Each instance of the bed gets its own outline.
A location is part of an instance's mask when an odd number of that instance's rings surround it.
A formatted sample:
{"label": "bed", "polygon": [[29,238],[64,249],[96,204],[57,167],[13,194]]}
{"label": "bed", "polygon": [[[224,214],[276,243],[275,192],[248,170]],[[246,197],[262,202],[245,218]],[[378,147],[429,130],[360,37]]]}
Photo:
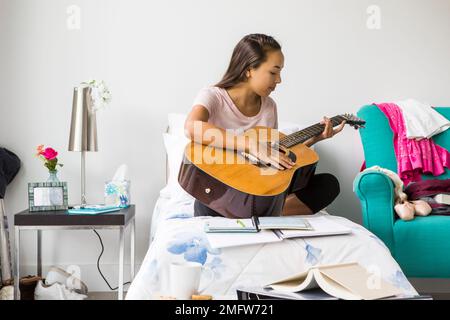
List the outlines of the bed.
{"label": "bed", "polygon": [[[177,172],[187,140],[183,133],[184,114],[169,114],[169,131],[163,134],[165,148],[167,152],[166,185],[160,192],[160,196],[155,204],[151,226],[149,248],[143,262],[126,295],[126,299],[159,299],[170,295],[169,284],[169,265],[175,262],[192,261],[200,263],[204,266],[199,286],[205,288],[202,293],[212,295],[214,299],[236,299],[236,289],[240,287],[264,285],[281,278],[303,271],[312,266],[320,264],[331,264],[356,261],[373,273],[379,275],[407,295],[418,294],[393,258],[384,243],[365,228],[345,218],[340,217],[338,213],[330,214],[324,210],[313,216],[321,216],[348,227],[352,230],[352,234],[323,237],[288,239],[280,242],[215,249],[211,247],[203,230],[204,222],[209,217],[193,217],[193,198],[182,189],[177,182]],[[289,134],[304,126],[280,121],[280,131]]]}

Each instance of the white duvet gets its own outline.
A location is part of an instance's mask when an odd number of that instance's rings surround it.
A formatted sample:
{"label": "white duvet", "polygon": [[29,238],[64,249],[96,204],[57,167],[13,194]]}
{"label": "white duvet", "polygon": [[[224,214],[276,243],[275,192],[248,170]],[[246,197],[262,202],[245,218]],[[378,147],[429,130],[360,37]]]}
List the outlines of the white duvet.
{"label": "white duvet", "polygon": [[177,211],[171,214],[160,215],[155,234],[142,265],[127,293],[126,299],[156,299],[162,296],[170,296],[169,285],[169,266],[171,262],[193,261],[201,263],[205,267],[202,274],[200,287],[207,287],[202,293],[211,295],[216,299],[236,299],[236,288],[243,286],[262,286],[274,281],[305,270],[311,266],[321,264],[331,264],[347,262],[358,262],[370,272],[377,274],[408,295],[417,294],[384,244],[375,236],[363,227],[344,218],[330,215],[323,211],[317,214],[353,229],[351,234],[325,237],[287,239],[281,242],[217,249],[212,249],[203,230],[204,217],[193,217],[188,204],[186,212]]}

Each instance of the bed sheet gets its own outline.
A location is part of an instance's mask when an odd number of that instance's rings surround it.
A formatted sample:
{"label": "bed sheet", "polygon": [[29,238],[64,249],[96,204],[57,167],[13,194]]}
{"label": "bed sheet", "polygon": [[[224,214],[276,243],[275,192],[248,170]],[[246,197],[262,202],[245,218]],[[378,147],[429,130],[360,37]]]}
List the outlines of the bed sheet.
{"label": "bed sheet", "polygon": [[[128,291],[125,299],[157,299],[163,296],[170,296],[169,285],[169,265],[174,262],[192,261],[201,263],[205,269],[201,276],[201,287],[207,286],[203,293],[212,295],[216,299],[236,299],[236,289],[240,287],[265,285],[271,282],[305,270],[314,265],[350,262],[357,262],[375,274],[379,274],[382,278],[409,295],[418,293],[409,282],[383,242],[365,228],[345,218],[331,215],[324,211],[320,212],[313,216],[321,216],[351,228],[352,234],[323,237],[287,239],[281,242],[215,249],[210,246],[206,235],[203,229],[205,220],[212,217],[192,217],[191,207],[185,203],[185,212],[180,206],[171,211],[167,208],[160,208],[158,226],[143,263]],[[211,219],[224,219],[219,216]]]}

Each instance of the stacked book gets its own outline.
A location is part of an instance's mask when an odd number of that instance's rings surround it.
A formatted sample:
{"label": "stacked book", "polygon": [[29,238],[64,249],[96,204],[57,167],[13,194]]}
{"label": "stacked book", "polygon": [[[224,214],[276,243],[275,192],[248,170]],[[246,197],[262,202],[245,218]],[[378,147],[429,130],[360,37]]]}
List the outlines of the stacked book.
{"label": "stacked book", "polygon": [[117,211],[119,211],[123,208],[117,206],[105,205],[87,205],[85,206],[78,206],[70,207],[67,211],[68,214],[79,215],[95,215],[100,214]]}

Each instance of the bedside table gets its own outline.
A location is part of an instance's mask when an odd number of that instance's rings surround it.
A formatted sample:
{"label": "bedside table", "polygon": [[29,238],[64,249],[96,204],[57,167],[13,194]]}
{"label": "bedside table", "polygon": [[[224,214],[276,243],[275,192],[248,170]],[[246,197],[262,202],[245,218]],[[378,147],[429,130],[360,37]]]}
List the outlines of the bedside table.
{"label": "bedside table", "polygon": [[81,230],[104,229],[119,229],[119,268],[118,299],[123,300],[123,293],[124,247],[124,229],[131,225],[130,241],[131,267],[130,276],[132,281],[134,277],[135,270],[135,205],[130,205],[131,206],[118,211],[94,215],[80,215],[68,214],[66,210],[58,211],[49,211],[29,212],[28,209],[14,215],[15,239],[15,272],[14,277],[15,291],[14,289],[15,299],[20,299],[19,285],[20,273],[20,233],[24,230],[37,230],[37,275],[42,276],[42,262],[41,258],[42,246],[42,230]]}

